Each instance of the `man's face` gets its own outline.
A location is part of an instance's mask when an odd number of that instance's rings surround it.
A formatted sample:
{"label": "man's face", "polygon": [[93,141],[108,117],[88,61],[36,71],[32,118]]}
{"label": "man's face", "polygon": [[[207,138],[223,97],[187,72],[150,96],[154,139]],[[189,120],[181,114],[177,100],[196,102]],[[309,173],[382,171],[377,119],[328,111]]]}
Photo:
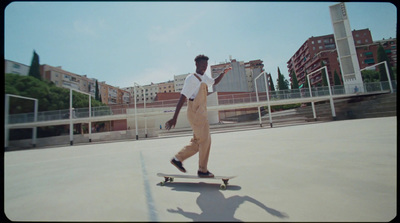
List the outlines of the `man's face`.
{"label": "man's face", "polygon": [[196,62],[196,68],[197,66],[196,72],[202,75],[204,74],[208,66],[208,61],[206,60],[198,60],[200,61]]}

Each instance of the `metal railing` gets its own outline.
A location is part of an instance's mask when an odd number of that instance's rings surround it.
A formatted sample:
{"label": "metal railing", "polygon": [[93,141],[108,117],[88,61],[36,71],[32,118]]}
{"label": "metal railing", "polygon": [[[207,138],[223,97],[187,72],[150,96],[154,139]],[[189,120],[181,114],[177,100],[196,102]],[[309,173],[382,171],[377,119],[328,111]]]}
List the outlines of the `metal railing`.
{"label": "metal railing", "polygon": [[[257,102],[256,93],[254,92],[249,92],[247,93],[241,93],[229,95],[220,95],[218,98],[218,104],[221,105],[240,104]],[[292,89],[276,91],[270,91],[269,96],[271,101],[292,99],[301,98],[310,98],[309,88],[303,88],[301,89]],[[127,114],[127,109],[135,109],[131,105],[129,106],[111,106],[91,107],[91,117],[95,117],[111,115]],[[47,111],[39,112],[38,111],[37,122],[57,120],[69,119],[69,109],[65,109],[63,110]],[[364,93],[372,93],[377,92],[390,91],[390,85],[388,81],[382,82],[364,83]],[[10,114],[8,124],[27,123],[34,122],[34,113],[23,113],[19,114]],[[172,100],[149,103],[146,106],[146,110],[151,111],[152,108],[160,108],[175,107],[178,101],[179,100]],[[329,95],[329,89],[326,85],[322,87],[311,87],[312,97],[320,97]],[[73,119],[78,118],[85,118],[89,117],[89,108],[75,108],[73,112]],[[346,95],[344,86],[331,86],[332,95]],[[259,101],[267,101],[266,92],[262,93],[259,93]],[[392,84],[394,92],[397,92],[397,81],[393,79]],[[137,104],[137,108],[143,108],[143,104]],[[359,93],[355,91],[352,93]]]}

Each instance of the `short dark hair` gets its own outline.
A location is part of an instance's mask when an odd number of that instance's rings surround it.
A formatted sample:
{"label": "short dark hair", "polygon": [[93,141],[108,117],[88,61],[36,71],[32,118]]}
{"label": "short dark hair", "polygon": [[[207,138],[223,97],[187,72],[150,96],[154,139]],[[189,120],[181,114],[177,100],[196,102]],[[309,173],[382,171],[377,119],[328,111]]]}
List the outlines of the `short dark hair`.
{"label": "short dark hair", "polygon": [[197,56],[196,55],[195,62],[201,61],[199,60],[204,60],[208,61],[210,59],[208,57],[202,54]]}

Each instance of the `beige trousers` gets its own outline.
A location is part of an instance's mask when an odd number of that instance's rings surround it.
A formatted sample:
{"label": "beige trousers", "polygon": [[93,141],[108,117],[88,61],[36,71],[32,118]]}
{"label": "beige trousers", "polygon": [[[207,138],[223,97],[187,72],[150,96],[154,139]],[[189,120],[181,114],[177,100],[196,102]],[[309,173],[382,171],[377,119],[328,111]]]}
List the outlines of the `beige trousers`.
{"label": "beige trousers", "polygon": [[206,172],[208,171],[207,167],[210,149],[211,143],[211,136],[209,130],[209,125],[207,115],[207,93],[208,91],[206,83],[201,83],[200,87],[199,92],[196,97],[193,101],[188,100],[187,115],[188,121],[189,121],[193,131],[193,137],[191,140],[190,144],[186,145],[182,150],[178,152],[175,156],[178,160],[182,162],[188,158],[199,152],[199,171]]}

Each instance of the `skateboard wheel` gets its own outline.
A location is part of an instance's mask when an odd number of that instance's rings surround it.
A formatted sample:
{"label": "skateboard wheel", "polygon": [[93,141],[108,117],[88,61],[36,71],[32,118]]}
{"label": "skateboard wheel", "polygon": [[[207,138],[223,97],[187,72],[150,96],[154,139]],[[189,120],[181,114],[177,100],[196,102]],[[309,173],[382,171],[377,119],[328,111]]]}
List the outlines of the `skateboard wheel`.
{"label": "skateboard wheel", "polygon": [[162,180],[160,183],[161,186],[164,186],[165,184],[164,180],[163,182]]}
{"label": "skateboard wheel", "polygon": [[172,182],[174,181],[174,178],[169,178],[169,181]]}
{"label": "skateboard wheel", "polygon": [[226,185],[225,184],[221,184],[220,187],[221,190],[226,190]]}

